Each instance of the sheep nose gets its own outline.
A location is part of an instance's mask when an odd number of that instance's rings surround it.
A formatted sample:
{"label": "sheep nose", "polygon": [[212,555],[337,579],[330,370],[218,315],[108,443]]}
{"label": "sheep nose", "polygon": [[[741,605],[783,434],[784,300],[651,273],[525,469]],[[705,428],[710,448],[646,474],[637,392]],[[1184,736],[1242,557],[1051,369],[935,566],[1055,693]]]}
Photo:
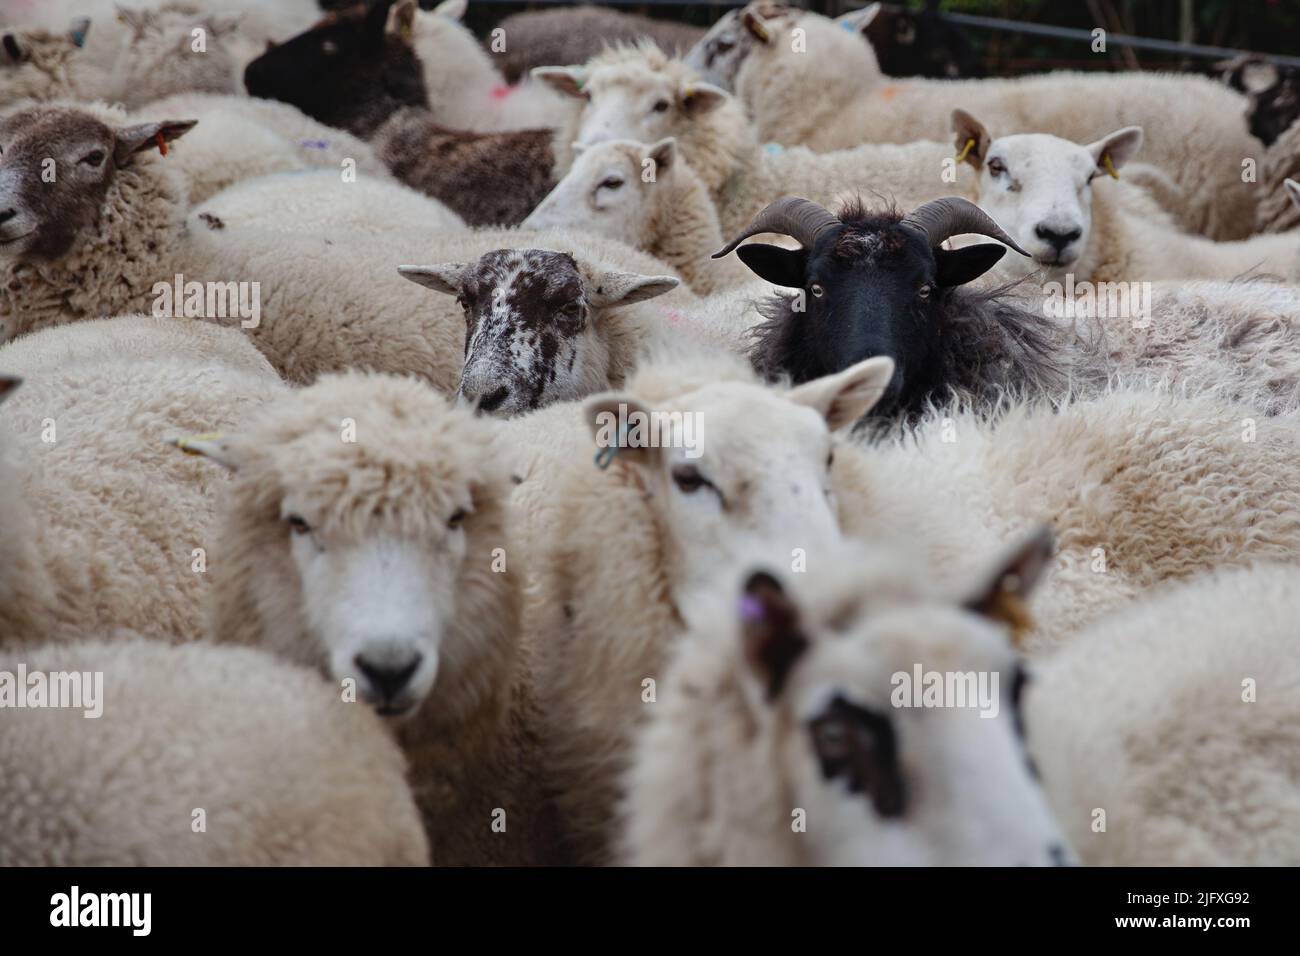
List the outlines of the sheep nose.
{"label": "sheep nose", "polygon": [[0,226],[12,219],[17,215],[17,211],[15,208],[12,208],[0,211]]}
{"label": "sheep nose", "polygon": [[404,689],[414,675],[422,660],[422,655],[414,651],[403,655],[385,654],[381,660],[362,654],[355,655],[354,663],[375,689],[386,700],[392,700]]}
{"label": "sheep nose", "polygon": [[509,396],[509,387],[502,386],[492,391],[478,400],[477,407],[480,411],[491,412],[499,408]]}
{"label": "sheep nose", "polygon": [[1058,253],[1067,246],[1081,237],[1083,231],[1078,227],[1065,232],[1040,224],[1035,228],[1035,234],[1041,239],[1047,242],[1055,248]]}

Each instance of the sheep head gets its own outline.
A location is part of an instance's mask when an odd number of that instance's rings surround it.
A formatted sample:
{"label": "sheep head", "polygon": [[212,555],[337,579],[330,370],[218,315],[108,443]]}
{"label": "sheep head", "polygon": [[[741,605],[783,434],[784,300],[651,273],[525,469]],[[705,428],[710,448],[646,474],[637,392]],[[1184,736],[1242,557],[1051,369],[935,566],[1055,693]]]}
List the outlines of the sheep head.
{"label": "sheep head", "polygon": [[410,0],[392,6],[391,0],[383,0],[370,7],[360,6],[337,12],[306,31],[270,49],[247,65],[243,80],[250,95],[287,102],[319,121],[366,137],[401,106],[428,106],[421,63],[411,44],[411,19],[416,11]]}
{"label": "sheep head", "polygon": [[1033,260],[1023,263],[1024,273],[1040,267],[1050,278],[1059,279],[1075,265],[1089,246],[1092,221],[1092,184],[1095,179],[1117,173],[1140,149],[1144,135],[1141,127],[1126,127],[1085,146],[1048,134],[1008,135],[995,140],[975,117],[959,109],[951,114],[956,146],[963,159],[978,171],[979,205],[1027,249]]}
{"label": "sheep head", "polygon": [[158,148],[184,134],[197,123],[192,120],[169,120],[114,127],[81,108],[51,105],[23,109],[0,120],[0,260],[57,259],[71,248],[80,233],[95,223],[114,177],[133,164],[138,154]]}
{"label": "sheep head", "polygon": [[[940,244],[955,234],[976,233],[989,236],[1020,250],[996,223],[971,203],[958,198],[935,200],[903,218],[896,213],[870,213],[853,203],[836,216],[808,200],[788,197],[770,204],[742,233],[714,257],[734,251],[755,274],[774,285],[800,289],[800,295],[779,301],[770,322],[759,330],[754,359],[760,370],[772,376],[787,374],[800,381],[837,371],[871,356],[889,356],[897,366],[880,411],[892,411],[929,391],[942,332],[942,310],[951,291],[983,274],[1006,253],[1003,245],[987,243],[956,250],[943,249]],[[794,250],[758,243],[739,246],[744,239],[766,232],[788,235],[802,245]]]}
{"label": "sheep head", "polygon": [[647,239],[653,232],[653,224],[667,196],[671,196],[678,163],[676,140],[669,138],[650,145],[624,140],[614,140],[581,149],[568,173],[521,224],[522,229],[580,228],[621,242],[633,248],[647,248]]}
{"label": "sheep head", "polygon": [[700,79],[680,61],[671,59],[648,39],[633,45],[619,45],[595,57],[585,66],[535,68],[531,75],[567,95],[585,101],[575,142],[583,146],[610,140],[632,140],[650,143],[672,136],[689,142],[702,116],[724,106],[739,109],[730,95]]}
{"label": "sheep head", "polygon": [[605,393],[588,398],[583,408],[598,450],[598,461],[629,468],[649,494],[671,553],[664,559],[679,608],[715,569],[752,556],[756,548],[775,548],[789,559],[795,547],[810,554],[838,537],[838,524],[830,486],[834,431],[852,426],[880,397],[893,371],[890,359],[877,358],[784,392],[764,388],[753,380],[752,373],[706,384],[691,383],[666,395],[654,393],[654,366],[640,371],[624,392]]}
{"label": "sheep head", "polygon": [[399,267],[401,275],[438,292],[455,296],[466,316],[465,360],[457,399],[483,411],[505,416],[522,413],[558,401],[578,398],[609,386],[611,337],[630,330],[620,330],[619,308],[669,292],[680,283],[675,277],[639,275],[612,271],[562,252],[533,249],[503,249],[486,253],[473,262]]}
{"label": "sheep head", "polygon": [[[441,712],[460,710],[491,689],[482,686],[485,655],[504,653],[488,623],[500,612],[502,574],[494,574],[492,549],[505,547],[503,508],[510,489],[509,476],[491,450],[491,423],[449,406],[447,400],[415,379],[353,372],[324,378],[269,407],[237,435],[182,442],[183,449],[208,457],[233,471],[221,547],[226,585],[235,580],[240,596],[227,603],[252,608],[257,638],[273,652],[319,670],[334,681],[354,680],[359,696],[387,715],[408,716],[430,696]],[[220,619],[226,608],[216,607],[218,630],[237,632]],[[481,627],[470,640],[463,631]]]}
{"label": "sheep head", "polygon": [[802,11],[771,0],[759,0],[742,8],[728,11],[697,42],[684,58],[685,63],[699,74],[703,80],[726,90],[735,91],[737,74],[753,52],[779,46],[782,33],[790,28]]}
{"label": "sheep head", "polygon": [[[1020,727],[1019,696],[1027,677],[999,620],[984,612],[984,585],[968,601],[935,586],[933,574],[904,547],[854,543],[831,550],[820,573],[790,575],[777,565],[743,572],[737,585],[715,584],[711,601],[699,609],[660,692],[666,708],[653,714],[639,741],[627,788],[629,843],[636,863],[677,864],[695,861],[805,865],[1047,865],[1070,862],[1070,853],[1030,764]],[[1050,554],[1050,536],[1036,535],[1015,547],[991,578],[999,582],[1018,575],[1018,591],[1029,591]],[[951,696],[923,698],[918,671],[956,689]],[[683,833],[682,806],[710,808],[698,827]],[[791,833],[790,807],[805,810],[807,832]],[[697,799],[676,799],[688,787]],[[755,832],[754,820],[773,821]]]}

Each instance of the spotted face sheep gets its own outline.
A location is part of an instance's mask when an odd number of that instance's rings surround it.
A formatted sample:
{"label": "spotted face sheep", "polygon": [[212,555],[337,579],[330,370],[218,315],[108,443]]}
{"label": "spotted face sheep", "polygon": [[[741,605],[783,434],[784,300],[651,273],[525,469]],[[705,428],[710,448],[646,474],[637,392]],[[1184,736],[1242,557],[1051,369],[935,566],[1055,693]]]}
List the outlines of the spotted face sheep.
{"label": "spotted face sheep", "polygon": [[[1072,857],[1031,767],[1021,734],[1020,699],[1026,678],[1008,639],[996,596],[1011,575],[1027,593],[1042,568],[1051,537],[1036,536],[1014,550],[992,575],[962,595],[945,593],[903,547],[842,546],[837,559],[815,576],[752,571],[735,590],[719,581],[716,599],[680,638],[635,743],[622,801],[621,858],[636,865],[1061,865]],[[963,706],[915,707],[898,680],[919,671],[963,676],[973,691]],[[976,675],[988,676],[982,704],[976,704]]]}
{"label": "spotted face sheep", "polygon": [[[787,198],[772,204],[715,256],[736,253],[759,276],[772,284],[800,290],[795,296],[777,295],[762,306],[769,321],[757,328],[751,357],[761,373],[804,381],[839,370],[870,356],[888,355],[897,366],[886,396],[872,413],[884,417],[912,416],[932,400],[942,401],[955,394],[985,403],[1006,390],[1054,391],[1062,387],[1061,334],[1049,321],[1012,301],[961,288],[996,264],[1006,251],[999,243],[984,243],[953,251],[940,245],[953,235],[971,233],[991,237],[1025,254],[993,220],[968,201],[957,198],[935,200],[902,217],[895,212],[872,213],[853,202],[836,215],[805,199]],[[800,243],[798,250],[741,241],[761,233],[785,234]]]}
{"label": "spotted face sheep", "polygon": [[410,280],[456,298],[466,312],[465,361],[458,390],[459,398],[486,412],[511,416],[555,402],[582,397],[624,379],[645,330],[632,317],[620,317],[615,310],[667,293],[680,283],[672,276],[648,276],[604,270],[568,253],[535,249],[508,249],[489,252],[470,263],[455,262],[429,266],[401,266],[398,271]]}

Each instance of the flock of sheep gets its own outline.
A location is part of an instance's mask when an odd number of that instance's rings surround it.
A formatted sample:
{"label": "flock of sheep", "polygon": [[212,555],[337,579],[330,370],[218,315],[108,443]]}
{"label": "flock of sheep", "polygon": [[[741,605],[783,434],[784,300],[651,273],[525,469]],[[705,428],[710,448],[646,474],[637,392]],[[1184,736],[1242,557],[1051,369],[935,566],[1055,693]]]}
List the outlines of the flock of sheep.
{"label": "flock of sheep", "polygon": [[530,13],[478,39],[460,23],[467,1],[379,0],[326,13],[313,1],[3,0],[0,24],[0,864],[1300,864],[1300,419],[1300,122],[1264,143],[1250,132],[1258,98],[1203,76],[1060,72],[1017,79],[932,80],[885,77],[865,35],[877,5],[837,21],[765,0],[728,13],[705,33],[596,9]]}

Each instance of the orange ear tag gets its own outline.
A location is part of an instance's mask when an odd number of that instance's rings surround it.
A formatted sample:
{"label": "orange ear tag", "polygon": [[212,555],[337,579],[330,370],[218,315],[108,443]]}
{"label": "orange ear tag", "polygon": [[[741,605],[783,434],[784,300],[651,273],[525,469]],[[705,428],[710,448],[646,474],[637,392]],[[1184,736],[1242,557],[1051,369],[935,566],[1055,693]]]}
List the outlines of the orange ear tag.
{"label": "orange ear tag", "polygon": [[165,157],[168,153],[168,149],[166,141],[161,131],[156,134],[155,138],[160,154]]}

